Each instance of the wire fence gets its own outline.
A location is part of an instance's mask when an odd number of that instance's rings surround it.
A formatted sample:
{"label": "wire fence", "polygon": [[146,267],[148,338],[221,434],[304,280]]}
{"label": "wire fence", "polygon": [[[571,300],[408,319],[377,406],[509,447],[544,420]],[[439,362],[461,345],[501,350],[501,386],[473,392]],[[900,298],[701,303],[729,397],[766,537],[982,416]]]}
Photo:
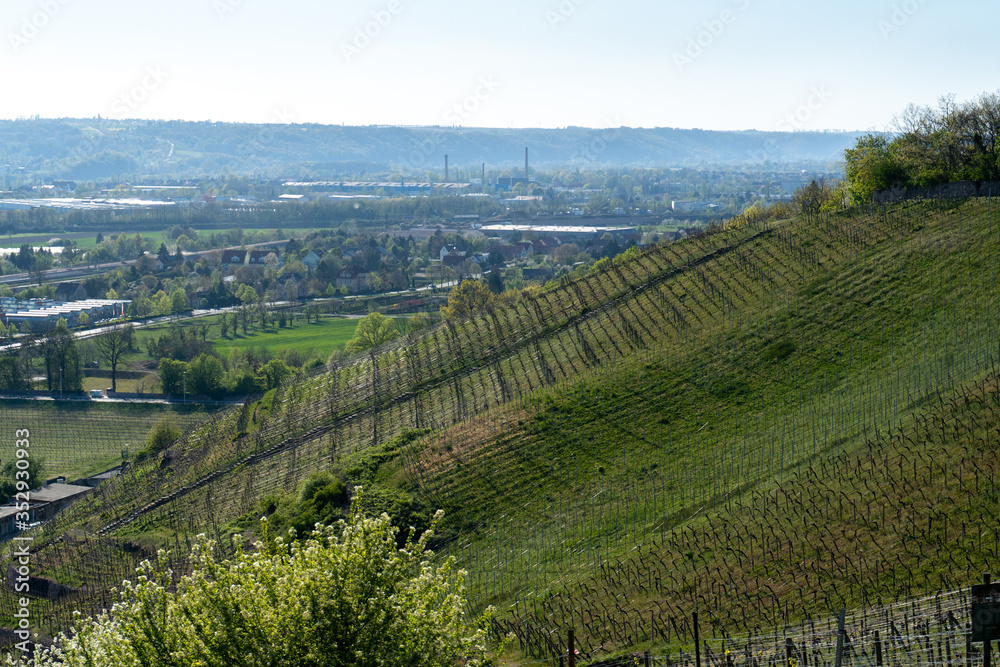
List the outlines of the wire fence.
{"label": "wire fence", "polygon": [[[975,666],[984,664],[984,644],[972,642],[970,588],[962,588],[895,604],[869,606],[843,614],[843,623],[834,612],[796,625],[738,637],[731,636],[659,646],[654,650],[606,658],[599,657],[599,648],[582,651],[575,646],[587,647],[586,637],[580,637],[574,646],[575,664],[590,667],[659,666],[696,667],[832,667]],[[551,657],[529,660],[521,665],[568,665],[569,645],[553,639]],[[516,645],[528,654],[532,654],[531,637],[501,621],[494,621],[494,634],[502,635],[509,631]],[[693,631],[698,631],[698,613],[690,620]]]}

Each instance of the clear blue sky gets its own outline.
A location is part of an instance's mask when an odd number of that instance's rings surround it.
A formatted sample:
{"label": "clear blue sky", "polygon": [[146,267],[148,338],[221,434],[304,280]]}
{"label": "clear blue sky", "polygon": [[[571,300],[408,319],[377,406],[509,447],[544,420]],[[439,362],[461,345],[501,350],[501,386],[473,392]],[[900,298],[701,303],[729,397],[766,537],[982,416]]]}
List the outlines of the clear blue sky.
{"label": "clear blue sky", "polygon": [[755,0],[505,0],[155,0],[5,0],[0,6],[0,117],[125,117],[229,121],[492,126],[497,127],[627,126],[720,129],[884,129],[908,103],[934,104],[940,95],[953,93],[961,100],[1000,88],[995,41],[1000,18],[1000,3],[968,0],[842,0],[838,2]]}

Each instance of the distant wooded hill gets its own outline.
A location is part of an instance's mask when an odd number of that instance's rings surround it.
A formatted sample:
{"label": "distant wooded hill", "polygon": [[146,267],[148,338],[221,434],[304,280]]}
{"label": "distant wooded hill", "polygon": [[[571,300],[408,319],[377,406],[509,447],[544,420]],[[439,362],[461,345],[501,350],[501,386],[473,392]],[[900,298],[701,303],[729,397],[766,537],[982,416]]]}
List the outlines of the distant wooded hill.
{"label": "distant wooded hill", "polygon": [[215,176],[227,173],[303,178],[398,171],[405,173],[443,172],[446,153],[452,166],[469,168],[462,175],[475,177],[479,164],[517,169],[523,165],[525,147],[529,148],[532,166],[576,165],[693,166],[715,164],[826,162],[842,159],[844,149],[853,145],[860,133],[832,132],[733,132],[660,128],[595,129],[572,127],[561,129],[516,129],[365,126],[353,127],[308,124],[276,125],[167,121],[115,121],[88,119],[32,119],[0,122],[0,171],[8,188],[29,177],[92,180],[110,178]]}

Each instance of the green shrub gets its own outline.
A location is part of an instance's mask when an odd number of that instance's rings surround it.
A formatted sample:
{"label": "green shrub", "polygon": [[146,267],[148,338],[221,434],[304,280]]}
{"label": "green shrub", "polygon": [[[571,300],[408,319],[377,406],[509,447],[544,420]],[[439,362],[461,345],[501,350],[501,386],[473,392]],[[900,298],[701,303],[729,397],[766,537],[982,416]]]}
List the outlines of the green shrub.
{"label": "green shrub", "polygon": [[160,419],[148,433],[145,447],[136,454],[135,461],[140,462],[158,453],[168,447],[181,438],[183,434],[180,428],[177,427],[172,420],[166,419]]}
{"label": "green shrub", "polygon": [[489,664],[484,622],[474,623],[466,616],[464,572],[455,570],[453,558],[436,561],[427,549],[430,532],[398,549],[396,531],[386,515],[365,519],[355,504],[350,522],[315,530],[309,540],[289,543],[277,537],[252,551],[239,548],[231,560],[220,560],[213,542],[201,537],[192,550],[193,571],[174,586],[167,555],[162,551],[158,564],[143,561],[135,581],[125,581],[115,607],[95,618],[77,618],[73,636],[60,635],[53,647],[40,649],[30,665],[168,666],[178,665],[319,667],[373,665],[427,667]]}

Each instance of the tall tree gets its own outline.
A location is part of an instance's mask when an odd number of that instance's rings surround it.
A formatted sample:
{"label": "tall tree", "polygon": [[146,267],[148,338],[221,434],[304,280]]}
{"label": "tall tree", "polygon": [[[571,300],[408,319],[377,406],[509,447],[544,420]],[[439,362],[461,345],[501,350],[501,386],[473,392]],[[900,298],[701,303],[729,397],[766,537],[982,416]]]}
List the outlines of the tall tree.
{"label": "tall tree", "polygon": [[82,374],[75,339],[69,330],[65,319],[60,319],[55,326],[44,334],[39,345],[39,350],[45,366],[48,390],[53,392],[56,388],[68,391],[82,391]]}
{"label": "tall tree", "polygon": [[857,140],[855,147],[845,150],[845,172],[850,184],[851,195],[856,204],[870,202],[872,194],[877,190],[887,188],[906,182],[906,172],[898,157],[897,152],[886,136],[879,134],[867,134]]}
{"label": "tall tree", "polygon": [[51,253],[41,251],[35,254],[30,268],[30,272],[39,286],[43,284],[45,272],[52,268],[54,264],[54,259]]}
{"label": "tall tree", "polygon": [[360,351],[371,350],[397,337],[399,333],[392,319],[385,316],[380,313],[374,312],[359,320],[354,336],[344,347],[349,351]]}
{"label": "tall tree", "polygon": [[157,257],[164,269],[169,265],[171,257],[169,251],[164,243],[161,244],[157,252]]}
{"label": "tall tree", "polygon": [[27,388],[26,376],[23,365],[19,356],[12,354],[7,354],[0,357],[0,389],[7,391],[20,391]]}
{"label": "tall tree", "polygon": [[117,368],[124,356],[133,348],[135,339],[133,324],[118,324],[111,327],[106,334],[97,337],[94,342],[99,354],[111,369],[112,391],[117,391]]}
{"label": "tall tree", "polygon": [[463,280],[460,284],[453,288],[449,295],[448,303],[441,311],[447,319],[459,319],[472,316],[484,310],[493,303],[495,296],[485,284],[477,280]]}

